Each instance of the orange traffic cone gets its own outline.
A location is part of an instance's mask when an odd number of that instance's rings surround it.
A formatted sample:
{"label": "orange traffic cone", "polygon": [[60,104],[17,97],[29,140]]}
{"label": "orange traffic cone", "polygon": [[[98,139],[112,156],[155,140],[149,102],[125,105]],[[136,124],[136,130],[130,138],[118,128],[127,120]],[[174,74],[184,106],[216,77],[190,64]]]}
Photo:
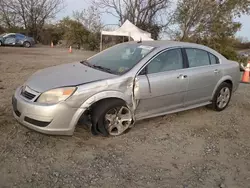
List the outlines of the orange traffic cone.
{"label": "orange traffic cone", "polygon": [[55,47],[54,46],[53,42],[51,42],[51,48]]}
{"label": "orange traffic cone", "polygon": [[69,52],[70,53],[72,53],[72,47],[70,45]]}
{"label": "orange traffic cone", "polygon": [[242,83],[249,83],[250,81],[249,75],[250,73],[250,61],[249,61],[245,69],[242,79]]}

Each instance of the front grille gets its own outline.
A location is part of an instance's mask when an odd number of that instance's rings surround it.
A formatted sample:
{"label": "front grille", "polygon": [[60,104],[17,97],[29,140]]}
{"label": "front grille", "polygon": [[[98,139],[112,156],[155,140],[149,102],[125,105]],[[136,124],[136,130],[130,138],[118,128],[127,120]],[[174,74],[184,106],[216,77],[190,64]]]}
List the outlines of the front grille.
{"label": "front grille", "polygon": [[21,95],[30,100],[32,100],[36,95],[33,94],[26,91],[22,91],[21,94]]}
{"label": "front grille", "polygon": [[25,121],[36,126],[43,127],[45,127],[49,125],[51,123],[49,122],[40,121],[27,117],[27,115],[24,119],[24,121]]}

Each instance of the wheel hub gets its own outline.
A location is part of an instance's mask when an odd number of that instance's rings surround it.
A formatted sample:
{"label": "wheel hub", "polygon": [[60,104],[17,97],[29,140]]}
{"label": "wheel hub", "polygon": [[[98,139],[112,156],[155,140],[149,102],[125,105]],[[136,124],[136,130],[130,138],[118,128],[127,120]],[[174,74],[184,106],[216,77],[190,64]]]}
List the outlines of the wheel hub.
{"label": "wheel hub", "polygon": [[107,129],[110,135],[115,136],[117,136],[121,134],[126,130],[129,128],[132,123],[132,116],[130,111],[128,108],[128,107],[123,106],[119,108],[115,108],[108,111],[105,116],[105,120],[107,124]]}
{"label": "wheel hub", "polygon": [[231,93],[228,87],[223,87],[225,88],[222,88],[217,98],[217,103],[218,107],[222,109],[223,108],[228,104],[230,97]]}

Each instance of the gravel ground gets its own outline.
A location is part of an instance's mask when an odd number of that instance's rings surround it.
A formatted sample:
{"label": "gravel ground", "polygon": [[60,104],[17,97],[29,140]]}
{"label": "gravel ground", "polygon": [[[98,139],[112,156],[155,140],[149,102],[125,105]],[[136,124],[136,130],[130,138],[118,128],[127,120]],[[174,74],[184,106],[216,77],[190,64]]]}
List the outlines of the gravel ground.
{"label": "gravel ground", "polygon": [[0,175],[0,187],[36,187],[41,188],[56,187],[101,187],[105,188],[120,187],[153,187],[190,188],[194,187],[201,188],[227,188],[250,187],[250,85],[241,84],[238,90],[234,95],[229,106],[225,111],[218,113],[205,108],[201,108],[138,122],[134,128],[122,136],[107,138],[93,136],[83,128],[78,127],[73,137],[55,136],[49,136],[37,133],[22,126],[14,120],[11,110],[11,97],[15,89],[21,84],[34,72],[39,69],[58,64],[72,62],[90,56],[94,52],[76,52],[69,54],[66,49],[53,49],[41,47],[31,49],[17,48],[0,48]]}

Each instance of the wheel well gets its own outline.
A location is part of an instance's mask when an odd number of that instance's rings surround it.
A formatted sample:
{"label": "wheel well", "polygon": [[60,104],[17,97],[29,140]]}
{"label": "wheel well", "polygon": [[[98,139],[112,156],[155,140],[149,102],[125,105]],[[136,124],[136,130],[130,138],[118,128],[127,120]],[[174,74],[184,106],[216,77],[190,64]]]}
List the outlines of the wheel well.
{"label": "wheel well", "polygon": [[92,104],[89,108],[89,109],[93,109],[93,108],[101,103],[103,103],[103,101],[115,100],[124,102],[125,104],[127,103],[123,100],[119,98],[113,97],[109,98],[102,99]]}
{"label": "wheel well", "polygon": [[231,86],[232,88],[233,86],[233,84],[231,80],[226,80],[223,82],[230,84]]}
{"label": "wheel well", "polygon": [[99,105],[99,104],[105,102],[103,101],[115,100],[124,102],[125,105],[126,103],[123,99],[114,97],[109,97],[111,98],[100,99],[102,100],[97,101],[94,103],[89,107],[88,108],[81,116],[79,119],[77,124],[80,125],[87,125],[85,126],[90,127],[92,122],[91,121],[91,115],[93,108],[94,108]]}
{"label": "wheel well", "polygon": [[31,43],[29,41],[25,41],[24,40],[23,45],[27,44],[28,43],[31,47]]}

